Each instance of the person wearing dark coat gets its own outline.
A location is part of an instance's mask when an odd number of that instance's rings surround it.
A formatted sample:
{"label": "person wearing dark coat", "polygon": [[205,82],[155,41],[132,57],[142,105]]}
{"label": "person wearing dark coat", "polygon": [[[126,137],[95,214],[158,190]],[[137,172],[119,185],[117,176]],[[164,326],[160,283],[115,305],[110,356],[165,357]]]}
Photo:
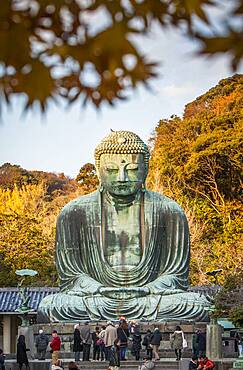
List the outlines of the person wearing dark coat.
{"label": "person wearing dark coat", "polygon": [[159,358],[159,353],[158,353],[161,340],[162,340],[162,336],[161,333],[158,328],[155,328],[153,333],[151,339],[152,350],[154,355],[155,361],[159,361],[160,357]]}
{"label": "person wearing dark coat", "polygon": [[4,350],[0,349],[0,370],[5,370],[5,363],[4,365],[5,361],[5,357],[3,353],[3,351]]}
{"label": "person wearing dark coat", "polygon": [[152,333],[150,329],[148,329],[146,334],[145,335],[143,340],[142,345],[145,346],[146,351],[146,355],[151,361],[152,359],[152,344],[151,346]]}
{"label": "person wearing dark coat", "polygon": [[80,361],[80,353],[82,350],[82,342],[80,334],[79,325],[80,324],[76,324],[74,327],[74,337],[73,350],[76,363]]}
{"label": "person wearing dark coat", "polygon": [[26,369],[30,369],[29,364],[28,358],[27,355],[27,351],[30,349],[26,349],[25,337],[24,335],[20,335],[18,339],[17,346],[17,362],[19,366],[19,370],[21,370],[23,366],[24,363],[26,368]]}
{"label": "person wearing dark coat", "polygon": [[199,357],[204,356],[206,352],[206,333],[201,331],[200,330],[197,334],[197,341],[198,345]]}
{"label": "person wearing dark coat", "polygon": [[42,329],[40,329],[37,337],[35,343],[37,351],[37,356],[38,360],[45,360],[46,352],[49,341],[47,335],[44,334]]}
{"label": "person wearing dark coat", "polygon": [[117,335],[119,343],[120,351],[120,360],[123,361],[125,360],[125,357],[128,344],[128,338],[129,334],[128,325],[125,320],[121,320],[118,328],[117,329]]}
{"label": "person wearing dark coat", "polygon": [[198,357],[199,353],[198,344],[198,336],[199,330],[198,330],[192,334],[192,351],[193,355],[194,355]]}
{"label": "person wearing dark coat", "polygon": [[139,361],[140,357],[140,351],[142,347],[141,346],[141,342],[142,340],[140,332],[138,330],[133,334],[132,345],[132,349],[131,351],[134,356],[136,361]]}

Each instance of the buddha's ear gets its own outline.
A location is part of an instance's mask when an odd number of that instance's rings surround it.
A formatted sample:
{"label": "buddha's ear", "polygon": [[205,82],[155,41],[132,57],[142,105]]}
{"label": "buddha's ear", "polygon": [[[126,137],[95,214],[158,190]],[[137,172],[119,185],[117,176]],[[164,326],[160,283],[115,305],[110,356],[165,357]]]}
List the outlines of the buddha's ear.
{"label": "buddha's ear", "polygon": [[100,183],[100,176],[99,165],[98,167],[97,163],[95,163],[96,173],[97,177],[98,177]]}

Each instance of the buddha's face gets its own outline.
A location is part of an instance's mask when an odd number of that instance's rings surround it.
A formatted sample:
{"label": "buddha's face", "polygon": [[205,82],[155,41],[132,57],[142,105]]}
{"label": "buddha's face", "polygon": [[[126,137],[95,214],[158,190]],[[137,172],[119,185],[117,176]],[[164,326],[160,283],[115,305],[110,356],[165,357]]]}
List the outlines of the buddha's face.
{"label": "buddha's face", "polygon": [[100,158],[100,166],[99,173],[100,181],[103,186],[110,194],[118,196],[126,196],[134,194],[141,188],[144,182],[146,177],[146,173],[144,159],[143,154],[102,154]]}

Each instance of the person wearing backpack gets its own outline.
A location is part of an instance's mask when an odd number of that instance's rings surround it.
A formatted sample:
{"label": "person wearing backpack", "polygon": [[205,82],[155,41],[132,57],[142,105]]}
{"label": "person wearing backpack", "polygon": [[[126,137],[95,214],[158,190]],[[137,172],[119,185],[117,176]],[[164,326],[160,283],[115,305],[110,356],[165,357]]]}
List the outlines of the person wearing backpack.
{"label": "person wearing backpack", "polygon": [[142,345],[145,347],[146,351],[146,357],[148,357],[151,361],[152,359],[152,344],[151,346],[152,333],[150,329],[148,329],[146,334],[145,335],[143,339]]}
{"label": "person wearing backpack", "polygon": [[125,357],[127,348],[128,346],[128,337],[129,335],[128,324],[127,324],[125,319],[121,319],[120,322],[119,326],[117,329],[117,336],[119,341],[120,353],[120,359],[121,361],[125,361],[126,359]]}
{"label": "person wearing backpack", "polygon": [[161,340],[162,340],[162,336],[160,331],[159,328],[155,328],[151,338],[152,351],[153,351],[155,361],[159,361],[160,357],[159,358],[159,353],[158,353]]}
{"label": "person wearing backpack", "polygon": [[100,354],[101,358],[100,359],[101,361],[105,361],[106,357],[105,345],[104,341],[105,333],[106,326],[102,326],[101,329],[100,333],[99,334],[99,338],[97,342],[97,346],[98,344],[100,348]]}
{"label": "person wearing backpack", "polygon": [[44,333],[42,329],[40,329],[39,332],[38,336],[37,336],[35,344],[36,346],[38,360],[45,360],[46,352],[49,341],[47,335],[45,334]]}

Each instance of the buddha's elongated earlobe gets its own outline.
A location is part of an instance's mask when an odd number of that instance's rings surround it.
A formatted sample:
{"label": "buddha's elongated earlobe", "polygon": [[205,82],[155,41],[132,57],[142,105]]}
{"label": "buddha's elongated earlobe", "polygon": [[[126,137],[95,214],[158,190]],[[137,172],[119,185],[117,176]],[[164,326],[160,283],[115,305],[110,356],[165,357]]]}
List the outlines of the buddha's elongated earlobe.
{"label": "buddha's elongated earlobe", "polygon": [[104,188],[102,184],[101,183],[99,187],[99,191],[101,194],[104,190]]}

